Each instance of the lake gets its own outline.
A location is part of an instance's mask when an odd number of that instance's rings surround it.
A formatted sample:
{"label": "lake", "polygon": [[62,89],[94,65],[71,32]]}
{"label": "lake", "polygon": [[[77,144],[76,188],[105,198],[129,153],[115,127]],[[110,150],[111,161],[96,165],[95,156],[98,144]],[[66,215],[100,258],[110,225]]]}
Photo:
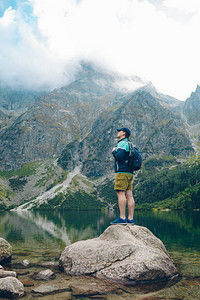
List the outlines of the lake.
{"label": "lake", "polygon": [[[12,262],[17,263],[27,258],[32,264],[39,264],[40,262],[49,261],[56,262],[65,246],[77,241],[99,236],[109,225],[111,221],[117,217],[117,212],[113,211],[55,211],[40,211],[0,212],[0,236],[6,239],[13,246],[13,257]],[[190,299],[200,299],[200,211],[144,211],[135,211],[135,224],[147,227],[154,235],[161,239],[175,263],[182,277],[180,281],[171,287],[166,287],[158,291],[155,289],[148,293],[131,294],[125,293],[124,295],[112,294],[107,295],[105,299]],[[31,288],[27,289],[27,295],[22,299],[32,299]],[[58,299],[67,299],[65,294],[60,293]],[[49,295],[47,299],[57,299],[54,295]],[[26,277],[21,278],[26,280]]]}

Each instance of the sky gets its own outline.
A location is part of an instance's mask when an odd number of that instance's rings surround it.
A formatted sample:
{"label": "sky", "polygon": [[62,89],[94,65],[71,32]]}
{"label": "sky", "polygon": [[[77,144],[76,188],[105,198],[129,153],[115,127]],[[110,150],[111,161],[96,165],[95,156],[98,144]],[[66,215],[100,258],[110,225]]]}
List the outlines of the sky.
{"label": "sky", "polygon": [[147,81],[151,81],[159,92],[172,96],[180,100],[186,100],[200,82],[200,44],[199,39],[200,17],[200,0],[194,0],[0,0],[0,84],[37,90],[48,90],[60,87],[68,83],[75,78],[76,73],[80,67],[80,61],[89,61],[97,64],[109,70],[130,76],[138,76]]}

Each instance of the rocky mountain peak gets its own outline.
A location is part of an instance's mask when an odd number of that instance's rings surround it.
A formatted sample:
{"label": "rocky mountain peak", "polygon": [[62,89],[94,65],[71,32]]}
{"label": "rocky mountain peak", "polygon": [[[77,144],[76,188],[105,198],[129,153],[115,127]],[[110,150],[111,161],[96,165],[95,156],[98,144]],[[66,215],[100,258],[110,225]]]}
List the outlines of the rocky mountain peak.
{"label": "rocky mountain peak", "polygon": [[199,93],[200,95],[200,85],[197,85],[195,92],[195,93]]}
{"label": "rocky mountain peak", "polygon": [[189,98],[188,97],[184,104],[183,111],[184,114],[187,118],[188,123],[191,125],[199,124],[200,122],[200,87],[198,84],[195,92],[192,92]]}

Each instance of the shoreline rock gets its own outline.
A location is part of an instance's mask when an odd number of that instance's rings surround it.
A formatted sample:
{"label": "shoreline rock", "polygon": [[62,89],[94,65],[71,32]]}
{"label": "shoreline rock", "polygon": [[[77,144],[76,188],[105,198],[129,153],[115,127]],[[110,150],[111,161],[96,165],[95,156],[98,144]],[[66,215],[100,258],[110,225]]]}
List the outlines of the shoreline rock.
{"label": "shoreline rock", "polygon": [[12,254],[12,247],[5,239],[0,237],[0,262],[3,263],[9,261],[10,261]]}
{"label": "shoreline rock", "polygon": [[141,283],[147,283],[161,281],[167,281],[174,276],[178,276],[179,274],[163,243],[156,237],[147,228],[135,225],[111,225],[97,238],[77,242],[65,248],[61,255],[59,262],[60,267],[67,275],[91,275],[98,278],[110,280],[126,284],[134,285]]}
{"label": "shoreline rock", "polygon": [[11,277],[17,277],[17,273],[13,271],[0,270],[0,278]]}
{"label": "shoreline rock", "polygon": [[0,279],[0,297],[4,297],[9,298],[9,299],[22,297],[24,294],[24,287],[23,285],[17,278],[13,277],[8,277]]}

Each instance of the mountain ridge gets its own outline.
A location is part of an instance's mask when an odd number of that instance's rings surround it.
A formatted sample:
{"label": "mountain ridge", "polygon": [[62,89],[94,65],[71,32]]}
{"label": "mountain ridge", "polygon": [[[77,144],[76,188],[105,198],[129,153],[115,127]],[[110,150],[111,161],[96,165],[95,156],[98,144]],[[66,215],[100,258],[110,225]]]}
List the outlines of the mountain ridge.
{"label": "mountain ridge", "polygon": [[[143,153],[144,165],[145,161],[153,165],[156,160],[160,168],[179,166],[180,161],[187,161],[196,154],[198,158],[200,138],[200,120],[190,116],[199,115],[200,96],[200,86],[196,89],[186,101],[182,102],[169,96],[158,93],[155,88],[150,82],[146,83],[136,77],[128,77],[102,70],[89,64],[84,64],[76,79],[69,84],[63,87],[42,95],[32,101],[20,115],[18,108],[14,112],[2,109],[0,128],[0,152],[1,156],[0,165],[1,174],[0,179],[0,198],[4,203],[8,194],[10,199],[6,205],[15,204],[30,200],[29,187],[33,192],[33,197],[41,195],[51,186],[56,184],[56,173],[61,178],[61,172],[71,173],[76,167],[80,167],[80,174],[82,178],[74,183],[73,193],[78,193],[79,188],[84,198],[85,192],[81,188],[83,181],[87,178],[97,183],[97,187],[88,190],[92,200],[96,197],[102,201],[100,205],[111,205],[109,201],[105,204],[103,194],[106,194],[105,187],[109,190],[112,186],[113,176],[113,159],[111,153],[112,148],[116,145],[116,127],[129,126],[132,132],[131,139]],[[50,178],[40,181],[44,186],[38,189],[39,184],[33,176],[16,174],[12,179],[11,174],[8,181],[3,174],[16,172],[28,164],[35,162],[45,166],[49,160],[55,160],[56,164],[52,166],[54,182]],[[68,189],[60,195],[54,194],[55,198],[50,200],[55,204],[62,200],[68,208],[70,206],[65,197],[73,197],[71,190],[71,184]],[[13,189],[16,184],[20,184],[21,190]],[[37,171],[39,175],[43,178],[42,171]],[[148,172],[145,167],[142,173]],[[20,201],[20,192],[23,196]]]}

